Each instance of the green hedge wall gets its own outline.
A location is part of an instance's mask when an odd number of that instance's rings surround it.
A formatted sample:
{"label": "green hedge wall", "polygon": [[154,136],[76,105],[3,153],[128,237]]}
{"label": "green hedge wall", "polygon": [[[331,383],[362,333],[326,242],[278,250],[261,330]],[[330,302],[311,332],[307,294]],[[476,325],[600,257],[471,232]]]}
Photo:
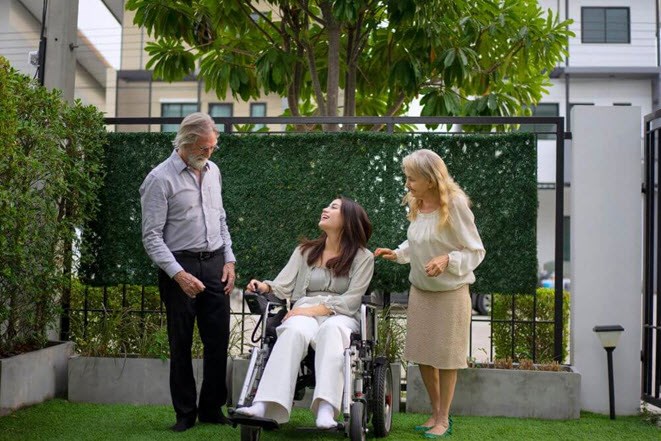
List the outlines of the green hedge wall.
{"label": "green hedge wall", "polygon": [[[536,281],[537,158],[534,137],[528,133],[454,136],[431,134],[313,133],[281,135],[220,135],[220,149],[213,157],[223,174],[223,197],[237,258],[238,286],[242,286],[251,278],[273,278],[284,265],[300,237],[317,237],[317,224],[322,208],[338,195],[346,195],[359,201],[366,209],[375,227],[370,247],[395,247],[406,238],[407,221],[401,199],[405,191],[400,159],[415,149],[428,148],[437,152],[445,159],[451,173],[472,199],[477,225],[487,250],[487,257],[477,271],[476,292],[533,293]],[[102,196],[102,215],[86,231],[82,273],[84,280],[94,285],[110,285],[125,283],[150,285],[155,283],[155,272],[141,244],[139,186],[147,173],[170,154],[173,134],[151,133],[111,133],[106,157],[107,177]],[[378,260],[372,288],[395,292],[408,289],[408,267]]]}

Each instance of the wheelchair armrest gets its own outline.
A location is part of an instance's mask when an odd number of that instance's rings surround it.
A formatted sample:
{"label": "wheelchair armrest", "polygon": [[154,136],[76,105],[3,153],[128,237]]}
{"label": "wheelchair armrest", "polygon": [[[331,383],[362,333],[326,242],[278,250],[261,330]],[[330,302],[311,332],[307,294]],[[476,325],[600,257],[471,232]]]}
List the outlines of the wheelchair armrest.
{"label": "wheelchair armrest", "polygon": [[363,295],[361,299],[361,304],[368,305],[374,307],[381,307],[383,306],[382,302],[379,302],[379,300],[376,295],[372,294],[367,294],[369,295]]}
{"label": "wheelchair armrest", "polygon": [[244,299],[249,308],[250,312],[257,315],[262,315],[266,312],[267,304],[269,304],[274,307],[279,306],[286,306],[286,301],[277,297],[271,292],[264,294],[258,292],[244,291]]}

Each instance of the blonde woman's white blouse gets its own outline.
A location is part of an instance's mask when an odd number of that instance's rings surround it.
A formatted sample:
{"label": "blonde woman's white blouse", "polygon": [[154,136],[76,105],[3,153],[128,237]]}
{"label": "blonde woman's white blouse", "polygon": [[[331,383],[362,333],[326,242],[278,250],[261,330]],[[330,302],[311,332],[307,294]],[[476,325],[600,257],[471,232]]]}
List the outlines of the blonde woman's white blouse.
{"label": "blonde woman's white blouse", "polygon": [[[467,199],[463,196],[455,196],[449,206],[449,222],[439,230],[438,226],[440,210],[429,213],[418,213],[416,219],[410,223],[407,233],[407,240],[401,244],[395,251],[397,255],[397,263],[404,264],[409,262],[411,266],[409,278],[410,283],[420,289],[430,291],[449,291],[474,282],[475,278],[473,271],[484,258],[486,253],[474,221],[474,216],[469,207]],[[449,254],[449,264],[443,273],[436,277],[428,277],[425,272],[425,266],[432,258]]]}

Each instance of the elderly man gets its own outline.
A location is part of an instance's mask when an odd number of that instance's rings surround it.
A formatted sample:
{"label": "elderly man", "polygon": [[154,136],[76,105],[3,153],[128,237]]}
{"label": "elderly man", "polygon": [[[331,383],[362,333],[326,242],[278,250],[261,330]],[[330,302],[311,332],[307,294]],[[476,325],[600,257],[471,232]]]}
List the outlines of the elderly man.
{"label": "elderly man", "polygon": [[[170,350],[170,392],[176,415],[176,423],[171,429],[175,431],[184,431],[193,426],[197,418],[200,422],[222,424],[228,422],[220,407],[227,401],[226,364],[229,335],[229,295],[234,287],[235,275],[235,260],[221,195],[221,178],[219,167],[208,159],[217,148],[217,130],[211,117],[202,113],[194,113],[184,119],[173,143],[175,148],[170,157],[151,171],[140,188],[142,211],[142,240],[148,255],[159,268],[159,290],[167,315],[167,327]],[[191,351],[194,324],[196,317],[204,351],[203,380],[198,404],[192,366]]]}

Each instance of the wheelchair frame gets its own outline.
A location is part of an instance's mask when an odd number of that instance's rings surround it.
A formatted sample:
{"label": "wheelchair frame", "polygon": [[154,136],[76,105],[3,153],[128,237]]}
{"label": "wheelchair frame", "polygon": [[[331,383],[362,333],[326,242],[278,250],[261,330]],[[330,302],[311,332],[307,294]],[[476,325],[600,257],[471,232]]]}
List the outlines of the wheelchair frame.
{"label": "wheelchair frame", "polygon": [[[342,404],[343,421],[338,423],[337,428],[327,430],[342,431],[352,441],[365,441],[368,430],[367,425],[371,420],[376,438],[389,435],[392,421],[392,399],[393,387],[390,366],[385,357],[374,355],[377,341],[377,305],[371,301],[371,296],[363,296],[361,306],[360,335],[352,334],[350,347],[344,350],[344,386]],[[245,291],[244,298],[251,312],[260,316],[261,331],[260,344],[252,348],[248,369],[237,404],[238,408],[252,405],[263,372],[277,337],[267,332],[269,321],[288,309],[287,303],[269,293],[266,295]],[[241,441],[259,441],[262,429],[271,430],[281,427],[276,421],[265,418],[250,417],[235,413],[235,409],[229,409],[230,419],[234,425],[241,425]],[[295,399],[301,399],[308,382],[310,374],[306,374],[306,358],[300,363],[304,374],[297,377]]]}

